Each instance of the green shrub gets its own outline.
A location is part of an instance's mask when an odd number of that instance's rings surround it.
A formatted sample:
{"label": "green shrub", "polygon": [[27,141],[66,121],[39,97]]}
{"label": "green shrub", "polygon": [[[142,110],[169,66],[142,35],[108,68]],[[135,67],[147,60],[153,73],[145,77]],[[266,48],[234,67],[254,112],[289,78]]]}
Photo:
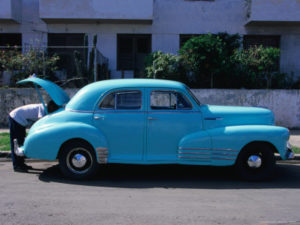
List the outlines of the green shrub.
{"label": "green shrub", "polygon": [[145,62],[145,66],[146,76],[147,78],[162,79],[167,79],[180,81],[185,82],[186,78],[184,68],[183,66],[181,57],[177,55],[167,54],[164,53],[160,51],[159,51],[152,53],[146,57]]}
{"label": "green shrub", "polygon": [[177,80],[181,81],[194,88],[247,88],[251,89],[270,88],[299,88],[300,81],[294,81],[293,77],[284,73],[279,72],[280,49],[274,48],[266,48],[262,46],[257,46],[246,49],[241,49],[240,35],[236,34],[219,33],[217,34],[207,34],[194,37],[187,41],[179,51],[179,55],[166,54],[159,51],[151,54],[146,58],[146,73],[148,78],[155,78]]}
{"label": "green shrub", "polygon": [[15,85],[16,81],[23,79],[34,73],[38,75],[42,78],[49,78],[48,75],[53,72],[57,69],[56,65],[59,58],[58,56],[48,56],[46,52],[42,50],[30,49],[24,53],[23,53],[17,49],[13,48],[14,49],[2,50],[0,53],[0,63],[2,70],[11,72],[12,76],[11,81],[11,86]]}
{"label": "green shrub", "polygon": [[[270,48],[265,48],[262,46],[255,46],[248,49],[236,51],[234,55],[234,59],[239,67],[240,76],[244,79],[242,85],[247,88],[271,88],[273,79],[277,83],[282,83],[286,79],[286,75],[278,73],[279,67],[280,50],[276,48],[268,47]],[[278,81],[275,80],[278,79]]]}

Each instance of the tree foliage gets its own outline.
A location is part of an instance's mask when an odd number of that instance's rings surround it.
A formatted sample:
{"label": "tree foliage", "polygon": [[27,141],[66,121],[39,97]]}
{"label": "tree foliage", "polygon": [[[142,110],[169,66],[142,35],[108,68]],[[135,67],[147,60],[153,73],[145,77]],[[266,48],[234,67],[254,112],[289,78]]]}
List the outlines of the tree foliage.
{"label": "tree foliage", "polygon": [[179,52],[182,58],[187,70],[191,72],[195,78],[194,81],[198,87],[205,83],[210,82],[210,86],[213,87],[214,80],[214,76],[219,75],[223,68],[226,64],[226,59],[225,57],[226,53],[225,48],[225,44],[220,37],[216,35],[209,34],[207,35],[203,35],[196,37],[192,38],[183,45]]}

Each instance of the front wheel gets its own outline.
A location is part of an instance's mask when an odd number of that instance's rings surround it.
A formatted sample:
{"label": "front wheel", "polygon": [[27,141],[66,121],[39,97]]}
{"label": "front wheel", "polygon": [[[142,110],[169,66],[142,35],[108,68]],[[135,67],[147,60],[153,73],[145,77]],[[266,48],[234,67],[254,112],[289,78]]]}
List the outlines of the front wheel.
{"label": "front wheel", "polygon": [[91,147],[86,143],[78,141],[73,142],[68,144],[63,148],[59,158],[59,164],[61,172],[67,177],[75,179],[85,179],[89,178],[94,175],[98,168],[98,163],[96,162],[96,158],[95,153]]}
{"label": "front wheel", "polygon": [[267,179],[272,177],[275,167],[275,159],[274,154],[272,150],[268,145],[264,144],[254,144],[242,150],[237,159],[236,165],[237,172],[242,179],[253,181],[259,181]]}

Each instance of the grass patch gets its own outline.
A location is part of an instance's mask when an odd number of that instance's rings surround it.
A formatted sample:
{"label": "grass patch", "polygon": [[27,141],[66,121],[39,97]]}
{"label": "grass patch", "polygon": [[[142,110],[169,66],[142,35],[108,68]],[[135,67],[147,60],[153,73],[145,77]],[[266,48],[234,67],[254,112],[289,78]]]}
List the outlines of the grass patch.
{"label": "grass patch", "polygon": [[0,133],[0,151],[10,151],[10,137],[9,133]]}
{"label": "grass patch", "polygon": [[300,147],[292,146],[292,151],[293,149],[294,153],[300,154]]}

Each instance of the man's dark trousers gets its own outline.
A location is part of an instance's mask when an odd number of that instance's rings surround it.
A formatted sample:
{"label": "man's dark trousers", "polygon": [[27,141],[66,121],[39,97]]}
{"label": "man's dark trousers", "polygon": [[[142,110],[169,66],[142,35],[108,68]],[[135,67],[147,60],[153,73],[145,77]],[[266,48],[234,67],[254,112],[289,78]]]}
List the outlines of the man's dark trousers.
{"label": "man's dark trousers", "polygon": [[14,154],[14,144],[13,140],[16,139],[17,139],[19,146],[22,146],[24,142],[26,134],[26,128],[22,126],[9,116],[9,122],[10,136],[11,154],[12,161],[13,165],[14,168],[24,165],[24,157],[20,157]]}

